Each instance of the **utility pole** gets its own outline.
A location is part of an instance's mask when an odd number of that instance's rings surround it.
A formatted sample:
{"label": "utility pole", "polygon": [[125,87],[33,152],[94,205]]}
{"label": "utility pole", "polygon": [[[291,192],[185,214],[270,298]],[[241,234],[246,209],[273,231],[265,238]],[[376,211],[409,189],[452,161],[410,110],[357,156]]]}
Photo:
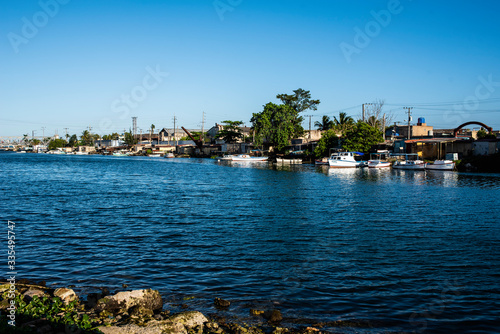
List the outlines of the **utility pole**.
{"label": "utility pole", "polygon": [[204,141],[204,132],[205,116],[205,112],[203,112],[202,117],[202,126],[200,139],[203,145]]}
{"label": "utility pole", "polygon": [[313,115],[305,115],[305,117],[309,117],[309,128],[308,143],[311,139],[311,120]]}
{"label": "utility pole", "polygon": [[175,146],[177,146],[176,130],[176,123],[177,117],[176,119],[175,113],[173,118],[174,126],[174,141],[176,142]]}
{"label": "utility pole", "polygon": [[32,130],[32,141],[34,138],[34,136],[36,132],[36,130]]}
{"label": "utility pole", "polygon": [[365,106],[368,105],[373,105],[373,103],[365,103],[363,104],[362,105],[362,121],[365,122],[366,118]]}
{"label": "utility pole", "polygon": [[386,139],[385,131],[386,123],[386,115],[384,112],[383,117],[383,124],[382,128],[384,143]]}
{"label": "utility pole", "polygon": [[69,136],[68,133],[68,129],[70,128],[64,128],[65,132],[66,135],[65,136],[67,140]]}
{"label": "utility pole", "polygon": [[41,130],[42,128],[42,144],[45,144],[45,140],[44,131],[46,127],[42,127]]}
{"label": "utility pole", "polygon": [[411,110],[414,108],[412,107],[404,107],[404,109],[407,109],[408,117],[408,137],[407,135],[408,141],[411,137],[411,127],[410,123],[412,119],[411,116]]}

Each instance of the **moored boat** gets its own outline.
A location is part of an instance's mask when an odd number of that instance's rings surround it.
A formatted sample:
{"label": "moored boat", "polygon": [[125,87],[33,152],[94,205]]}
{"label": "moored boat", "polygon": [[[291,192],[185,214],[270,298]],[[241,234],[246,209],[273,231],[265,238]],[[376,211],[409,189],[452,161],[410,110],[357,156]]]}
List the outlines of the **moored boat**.
{"label": "moored boat", "polygon": [[391,163],[388,161],[386,159],[389,153],[387,152],[381,152],[377,153],[372,153],[370,159],[366,165],[370,168],[386,168],[391,167]]}
{"label": "moored boat", "polygon": [[395,169],[416,170],[424,170],[425,168],[425,162],[419,159],[418,155],[416,154],[404,154],[405,160],[399,160],[395,161],[392,167]]}
{"label": "moored boat", "polygon": [[247,154],[240,154],[238,155],[225,155],[219,160],[224,161],[240,161],[259,162],[266,162],[268,159],[268,157],[254,157]]}
{"label": "moored boat", "polygon": [[175,158],[175,157],[174,153],[170,152],[168,154],[167,152],[164,156],[164,158]]}
{"label": "moored boat", "polygon": [[316,159],[315,161],[315,165],[326,165],[330,164],[328,162],[328,158],[324,158],[320,160]]}
{"label": "moored boat", "polygon": [[433,162],[435,163],[426,163],[425,165],[425,169],[432,170],[434,170],[451,171],[455,169],[455,164],[456,163],[451,160],[437,160]]}
{"label": "moored boat", "polygon": [[335,152],[337,153],[332,153],[328,161],[330,168],[351,168],[362,167],[365,165],[364,161],[359,161],[355,160],[355,155],[363,155],[363,153],[355,152]]}

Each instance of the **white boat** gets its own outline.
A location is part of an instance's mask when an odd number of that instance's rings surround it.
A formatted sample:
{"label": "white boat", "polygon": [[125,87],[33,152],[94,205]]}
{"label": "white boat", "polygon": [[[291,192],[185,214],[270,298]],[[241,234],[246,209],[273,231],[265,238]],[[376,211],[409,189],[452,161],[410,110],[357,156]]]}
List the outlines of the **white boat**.
{"label": "white boat", "polygon": [[328,158],[323,158],[320,160],[316,159],[315,161],[315,165],[326,165],[330,164],[328,162]]}
{"label": "white boat", "polygon": [[388,152],[381,152],[379,153],[372,153],[367,165],[370,168],[386,168],[391,167],[391,163],[385,159],[388,157]]}
{"label": "white boat", "polygon": [[302,164],[302,159],[293,159],[277,158],[277,162],[275,163],[280,164],[288,165],[293,164]]}
{"label": "white boat", "polygon": [[[424,170],[425,168],[425,162],[419,159],[418,155],[416,154],[404,154],[405,160],[399,160],[395,161],[392,167],[395,169],[416,170]],[[411,157],[415,157],[412,160]]]}
{"label": "white boat", "polygon": [[125,151],[120,151],[116,152],[113,152],[112,154],[113,156],[122,157],[129,156],[130,153]]}
{"label": "white boat", "polygon": [[161,157],[161,154],[157,153],[153,153],[155,154],[149,154],[148,157],[159,158]]}
{"label": "white boat", "polygon": [[335,152],[337,153],[332,153],[328,161],[330,168],[352,168],[361,167],[365,165],[364,161],[355,161],[355,154],[362,155],[364,154],[357,152]]}
{"label": "white boat", "polygon": [[175,158],[175,157],[174,153],[170,152],[168,154],[167,152],[164,156],[164,158]]}
{"label": "white boat", "polygon": [[432,170],[436,170],[451,171],[455,169],[455,164],[456,163],[451,160],[437,160],[433,162],[435,163],[426,163],[425,168],[426,169]]}
{"label": "white boat", "polygon": [[241,161],[260,162],[264,162],[268,160],[268,157],[253,157],[247,154],[240,154],[238,155],[225,155],[219,160],[224,161]]}
{"label": "white boat", "polygon": [[66,152],[61,150],[50,150],[52,151],[48,151],[47,154],[52,154],[61,155],[66,154]]}
{"label": "white boat", "polygon": [[391,167],[391,163],[388,161],[384,161],[377,159],[373,159],[375,160],[369,160],[367,166],[370,168],[387,168]]}

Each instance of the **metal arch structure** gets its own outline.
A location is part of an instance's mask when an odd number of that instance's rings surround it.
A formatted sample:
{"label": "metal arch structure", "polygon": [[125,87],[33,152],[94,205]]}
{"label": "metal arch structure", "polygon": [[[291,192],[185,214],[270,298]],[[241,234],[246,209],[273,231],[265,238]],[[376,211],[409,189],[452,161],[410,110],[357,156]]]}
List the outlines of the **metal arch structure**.
{"label": "metal arch structure", "polygon": [[491,133],[492,132],[492,128],[488,126],[481,122],[474,121],[470,121],[462,124],[458,127],[454,129],[454,137],[457,137],[459,130],[468,125],[472,124],[476,124],[481,126],[486,129]]}

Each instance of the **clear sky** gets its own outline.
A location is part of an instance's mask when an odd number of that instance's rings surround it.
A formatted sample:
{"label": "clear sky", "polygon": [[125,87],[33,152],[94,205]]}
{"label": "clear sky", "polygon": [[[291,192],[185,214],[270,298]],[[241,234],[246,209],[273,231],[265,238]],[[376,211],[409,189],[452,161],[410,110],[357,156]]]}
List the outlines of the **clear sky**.
{"label": "clear sky", "polygon": [[202,115],[206,114],[206,129],[226,119],[246,122],[268,102],[278,102],[275,95],[299,88],[310,90],[313,98],[322,100],[317,110],[306,114],[315,115],[311,121],[320,120],[322,115],[336,116],[342,109],[355,118],[361,114],[361,104],[380,99],[385,101],[384,111],[393,114],[395,121],[406,121],[404,107],[413,107],[414,120],[424,116],[428,124],[440,128],[451,128],[470,120],[482,121],[498,131],[500,124],[500,2],[397,0],[385,1],[320,0],[295,1],[249,0],[40,0],[0,0],[0,90],[0,136],[19,136],[32,133],[48,135],[81,132],[90,126],[95,133],[104,134],[131,128],[131,116],[137,116],[138,127],[144,132],[153,124],[158,128],[173,127],[173,116],[177,116],[177,126],[201,129]]}

